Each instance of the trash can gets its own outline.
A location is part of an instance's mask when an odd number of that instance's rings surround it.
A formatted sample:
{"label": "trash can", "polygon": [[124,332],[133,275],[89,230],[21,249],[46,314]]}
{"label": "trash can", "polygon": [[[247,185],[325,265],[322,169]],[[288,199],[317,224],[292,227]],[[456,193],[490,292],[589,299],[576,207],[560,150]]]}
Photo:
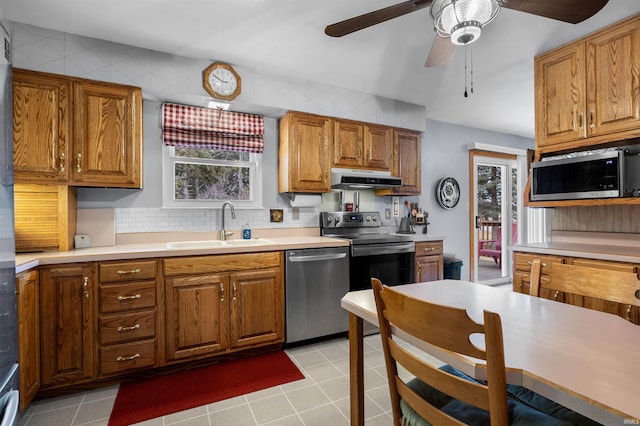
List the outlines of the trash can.
{"label": "trash can", "polygon": [[444,259],[444,279],[450,279],[461,280],[461,273],[463,262],[462,260],[457,258],[453,255],[445,255],[443,261]]}

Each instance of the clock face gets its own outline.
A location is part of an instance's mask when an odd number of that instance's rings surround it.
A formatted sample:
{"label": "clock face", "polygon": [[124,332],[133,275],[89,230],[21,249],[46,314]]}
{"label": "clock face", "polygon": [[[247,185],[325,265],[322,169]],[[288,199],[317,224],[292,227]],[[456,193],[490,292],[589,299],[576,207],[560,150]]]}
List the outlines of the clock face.
{"label": "clock face", "polygon": [[241,81],[239,76],[230,65],[219,63],[215,63],[204,70],[204,79],[203,84],[206,91],[212,96],[219,99],[231,100],[240,94],[241,88]]}

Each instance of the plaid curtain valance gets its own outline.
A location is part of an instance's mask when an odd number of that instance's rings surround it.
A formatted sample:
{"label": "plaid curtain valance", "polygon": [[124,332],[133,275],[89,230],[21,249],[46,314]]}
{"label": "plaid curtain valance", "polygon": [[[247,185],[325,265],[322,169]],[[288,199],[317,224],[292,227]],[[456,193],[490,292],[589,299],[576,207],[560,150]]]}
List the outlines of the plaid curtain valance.
{"label": "plaid curtain valance", "polygon": [[228,111],[175,104],[165,103],[163,107],[162,119],[163,135],[163,141],[164,145],[188,148],[203,148],[258,153],[262,153],[264,145],[264,121],[262,116]]}

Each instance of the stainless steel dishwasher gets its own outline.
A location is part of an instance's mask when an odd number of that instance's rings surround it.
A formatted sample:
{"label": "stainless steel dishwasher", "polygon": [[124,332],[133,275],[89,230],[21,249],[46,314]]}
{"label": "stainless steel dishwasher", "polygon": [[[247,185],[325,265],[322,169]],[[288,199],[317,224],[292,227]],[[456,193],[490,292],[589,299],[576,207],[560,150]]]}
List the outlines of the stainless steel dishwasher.
{"label": "stainless steel dishwasher", "polygon": [[286,344],[330,335],[348,331],[348,314],[340,305],[340,300],[349,290],[349,247],[334,247],[328,248],[290,250],[286,251],[285,275],[286,303]]}

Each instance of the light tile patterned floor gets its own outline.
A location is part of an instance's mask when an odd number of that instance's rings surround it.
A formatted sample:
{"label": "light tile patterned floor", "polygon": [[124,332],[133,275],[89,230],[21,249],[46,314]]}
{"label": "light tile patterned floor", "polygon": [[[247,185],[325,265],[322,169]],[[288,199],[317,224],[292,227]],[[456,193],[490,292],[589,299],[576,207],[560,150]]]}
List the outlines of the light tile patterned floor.
{"label": "light tile patterned floor", "polygon": [[[277,425],[336,426],[349,424],[348,342],[346,337],[285,350],[306,377],[302,380],[143,422],[139,425],[158,426],[172,425],[207,426]],[[112,387],[34,402],[23,415],[20,425],[37,426],[106,425],[118,390],[117,385]],[[386,425],[392,424],[386,375],[379,334],[365,337],[365,409],[367,426]]]}

